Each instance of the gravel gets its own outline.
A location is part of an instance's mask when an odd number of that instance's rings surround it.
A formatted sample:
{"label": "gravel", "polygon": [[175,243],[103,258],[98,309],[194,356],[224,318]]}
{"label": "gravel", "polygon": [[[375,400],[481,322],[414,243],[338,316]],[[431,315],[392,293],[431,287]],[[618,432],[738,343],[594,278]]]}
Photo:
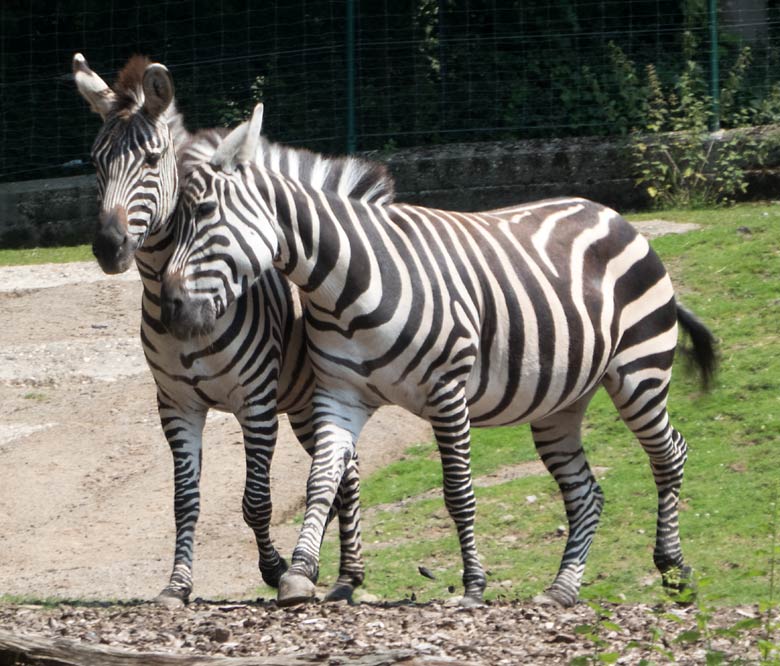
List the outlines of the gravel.
{"label": "gravel", "polygon": [[[103,605],[97,604],[45,606],[0,605],[0,631],[141,652],[160,652],[180,655],[267,656],[314,654],[347,657],[406,650],[420,656],[448,659],[465,664],[569,664],[574,659],[612,655],[615,664],[638,664],[643,660],[658,663],[690,664],[708,663],[708,654],[719,653],[725,664],[741,658],[741,663],[758,663],[760,656],[757,645],[763,634],[761,615],[756,607],[725,608],[706,613],[695,607],[602,604],[594,608],[582,602],[570,610],[513,601],[494,602],[477,609],[466,609],[449,602],[418,604],[408,601],[391,604],[316,604],[284,609],[261,599],[247,603],[195,601],[185,608],[173,611],[148,604]],[[722,631],[739,623],[756,625],[727,633]]]}

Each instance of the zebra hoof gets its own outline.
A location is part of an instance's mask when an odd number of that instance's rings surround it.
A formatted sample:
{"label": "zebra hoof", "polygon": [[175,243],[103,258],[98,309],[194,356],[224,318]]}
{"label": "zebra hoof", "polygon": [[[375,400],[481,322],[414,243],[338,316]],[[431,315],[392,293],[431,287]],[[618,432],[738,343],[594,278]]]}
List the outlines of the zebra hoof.
{"label": "zebra hoof", "polygon": [[277,597],[277,605],[284,607],[306,603],[316,599],[315,592],[315,585],[305,575],[285,573],[280,579]]}
{"label": "zebra hoof", "polygon": [[689,605],[695,601],[696,593],[694,585],[692,567],[685,565],[672,568],[662,573],[662,583],[667,592],[677,604],[684,605]]}
{"label": "zebra hoof", "polygon": [[259,566],[263,581],[269,586],[275,589],[279,587],[280,581],[281,578],[288,568],[288,564],[285,559],[280,557],[277,564],[274,566],[269,568],[265,568],[261,565]]}
{"label": "zebra hoof", "polygon": [[467,594],[462,597],[458,599],[457,605],[461,608],[478,608],[486,606],[483,599],[480,594],[480,596],[469,595]]}
{"label": "zebra hoof", "polygon": [[346,601],[352,604],[353,598],[354,587],[351,583],[337,582],[328,592],[323,599],[324,602],[333,602]]}
{"label": "zebra hoof", "polygon": [[153,604],[173,610],[183,608],[186,604],[189,597],[189,593],[184,591],[174,590],[166,588],[152,600]]}
{"label": "zebra hoof", "polygon": [[555,606],[561,608],[568,608],[573,607],[576,603],[576,598],[573,599],[568,596],[565,596],[553,589],[549,589],[544,592],[533,597],[532,601],[536,604],[546,606]]}

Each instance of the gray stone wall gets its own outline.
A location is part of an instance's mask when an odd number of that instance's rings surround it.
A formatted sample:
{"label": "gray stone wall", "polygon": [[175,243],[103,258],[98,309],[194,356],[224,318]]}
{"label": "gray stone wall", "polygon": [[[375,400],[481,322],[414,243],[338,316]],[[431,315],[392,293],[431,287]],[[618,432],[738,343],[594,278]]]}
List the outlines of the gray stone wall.
{"label": "gray stone wall", "polygon": [[66,245],[90,242],[97,219],[98,210],[96,185],[94,176],[76,176],[64,178],[37,180],[0,184],[0,248]]}
{"label": "gray stone wall", "polygon": [[[592,199],[624,212],[645,209],[651,202],[640,188],[635,187],[627,150],[619,141],[593,138],[454,144],[396,151],[391,154],[369,152],[368,157],[387,162],[397,182],[397,200],[434,207],[467,211],[484,210],[555,196],[580,196]],[[0,184],[0,247],[73,244],[90,242],[97,219],[96,186],[92,175],[67,178]],[[780,150],[775,149],[763,167],[750,172],[750,198],[777,199],[780,192]]]}
{"label": "gray stone wall", "polygon": [[386,160],[397,181],[397,200],[435,207],[469,211],[484,210],[556,196],[583,196],[622,210],[642,208],[649,203],[645,195],[635,187],[625,157],[626,151],[616,142],[589,138],[456,144],[399,151],[387,156],[375,153],[369,156]]}

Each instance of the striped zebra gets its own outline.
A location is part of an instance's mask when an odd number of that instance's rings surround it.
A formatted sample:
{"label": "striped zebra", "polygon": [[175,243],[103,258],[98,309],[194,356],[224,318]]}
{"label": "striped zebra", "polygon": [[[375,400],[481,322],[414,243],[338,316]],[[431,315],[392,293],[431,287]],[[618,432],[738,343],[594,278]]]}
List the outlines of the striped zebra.
{"label": "striped zebra", "polygon": [[[225,310],[225,316],[210,333],[200,332],[183,342],[173,337],[160,322],[161,273],[173,249],[172,215],[182,174],[202,160],[208,160],[227,131],[206,130],[193,135],[187,132],[174,100],[172,77],[164,66],[140,57],[131,58],[112,89],[92,70],[80,53],[72,59],[77,89],[104,121],[92,149],[102,207],[92,250],[105,273],[127,271],[134,258],[143,282],[141,337],[144,352],[156,384],[159,414],[174,460],[174,508],[176,531],[174,563],[170,580],[156,601],[173,606],[186,602],[191,592],[194,531],[199,513],[202,431],[209,408],[232,412],[242,427],[246,458],[246,481],[242,507],[245,521],[255,532],[262,578],[274,587],[287,566],[272,544],[269,531],[271,512],[269,469],[277,432],[277,413],[287,412],[294,432],[310,456],[314,452],[310,402],[315,381],[305,349],[299,292],[275,271],[268,271]],[[393,197],[393,182],[384,167],[355,159],[323,158],[312,153],[263,142],[258,148],[261,162],[287,175],[368,200],[386,202]],[[358,509],[359,478],[356,458],[350,460],[336,508],[339,512],[342,558],[339,579],[328,598],[347,598],[363,578]]]}
{"label": "striped zebra", "polygon": [[316,450],[308,483],[305,517],[290,568],[281,579],[278,596],[281,605],[312,599],[326,515],[364,423],[379,405],[395,403],[427,419],[433,427],[443,466],[445,504],[457,528],[463,562],[464,605],[481,603],[486,582],[474,540],[475,501],[470,470],[470,427],[530,423],[537,451],[562,491],[570,531],[558,572],[542,599],[567,606],[576,602],[588,553],[605,499],[580,444],[584,409],[600,385],[607,390],[621,417],[646,451],[659,494],[654,561],[667,588],[683,587],[689,571],[683,560],[678,529],[678,500],[686,457],[686,440],[670,423],[666,405],[679,324],[692,338],[694,357],[706,381],[715,370],[714,341],[709,331],[676,302],[671,282],[661,262],[643,237],[613,210],[580,198],[545,200],[494,213],[464,214],[399,204],[373,205],[295,182],[244,159],[254,151],[263,118],[259,105],[249,125],[241,125],[222,143],[209,163],[201,163],[184,181],[177,211],[177,246],[164,276],[164,317],[176,335],[186,336],[192,326],[208,331],[219,322],[221,314],[261,272],[274,265],[305,292],[307,342],[317,381],[314,396]]}

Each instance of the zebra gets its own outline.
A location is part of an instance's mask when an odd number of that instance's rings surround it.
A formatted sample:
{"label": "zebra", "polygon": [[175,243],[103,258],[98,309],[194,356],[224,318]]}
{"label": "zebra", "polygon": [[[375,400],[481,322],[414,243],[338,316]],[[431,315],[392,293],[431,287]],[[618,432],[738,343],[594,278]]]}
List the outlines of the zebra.
{"label": "zebra", "polygon": [[539,600],[570,607],[577,600],[588,553],[605,498],[586,460],[580,439],[584,411],[599,386],[604,386],[622,418],[647,453],[658,492],[657,532],[653,559],[666,588],[682,589],[691,574],[682,554],[678,523],[678,501],[687,453],[686,439],[670,423],[666,405],[679,324],[691,337],[693,357],[706,384],[716,369],[715,339],[707,328],[677,302],[667,271],[646,240],[615,211],[582,198],[560,198],[534,202],[493,213],[456,213],[403,204],[374,205],[294,182],[245,159],[254,152],[262,123],[262,104],[250,119],[225,139],[210,160],[193,169],[182,186],[176,214],[177,244],[164,275],[163,316],[177,336],[186,336],[192,326],[208,331],[248,284],[271,265],[279,269],[304,292],[307,343],[316,378],[314,394],[315,454],[307,486],[307,508],[291,564],[279,583],[278,604],[310,601],[318,573],[320,547],[327,511],[364,423],[381,404],[396,403],[431,422],[442,461],[444,502],[457,529],[463,563],[464,606],[481,604],[487,582],[474,539],[475,500],[470,471],[470,427],[529,423],[537,450],[562,493],[570,529],[558,573]]}
{"label": "zebra", "polygon": [[[287,412],[293,430],[308,454],[314,453],[310,404],[315,380],[305,347],[299,292],[274,270],[266,273],[226,309],[224,320],[208,334],[200,333],[180,342],[160,322],[161,274],[173,248],[172,217],[180,176],[199,162],[210,157],[227,130],[204,130],[190,135],[176,106],[172,76],[164,66],[141,56],[129,59],[112,90],[89,66],[81,53],[72,58],[77,89],[104,121],[91,150],[96,169],[101,210],[92,250],[105,273],[125,272],[135,259],[143,283],[141,337],[144,353],[156,384],[159,416],[174,460],[174,509],[176,528],[174,563],[169,581],[155,601],[173,607],[186,602],[191,592],[194,531],[198,517],[203,428],[209,408],[233,412],[242,427],[246,459],[246,482],[242,505],[245,522],[253,529],[258,548],[260,572],[264,581],[275,587],[287,565],[270,540],[271,503],[268,472],[277,433],[277,413]],[[304,179],[369,200],[385,202],[393,198],[394,182],[384,166],[352,158],[324,158],[308,151],[263,141],[258,148],[258,159],[289,176]],[[326,599],[348,598],[363,578],[358,505],[359,480],[356,457],[349,462],[338,507],[342,548],[339,578]]]}

